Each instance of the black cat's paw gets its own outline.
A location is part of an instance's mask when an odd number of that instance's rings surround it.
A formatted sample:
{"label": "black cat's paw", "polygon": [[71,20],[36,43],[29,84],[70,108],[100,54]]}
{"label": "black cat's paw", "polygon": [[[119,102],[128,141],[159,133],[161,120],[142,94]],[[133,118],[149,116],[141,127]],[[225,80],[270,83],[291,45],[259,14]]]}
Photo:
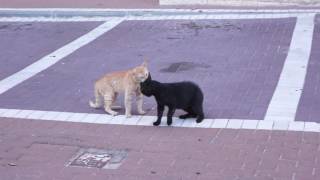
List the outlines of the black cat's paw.
{"label": "black cat's paw", "polygon": [[202,119],[198,119],[197,118],[196,123],[200,123],[204,120]]}
{"label": "black cat's paw", "polygon": [[167,121],[167,125],[170,126],[172,123],[172,121]]}
{"label": "black cat's paw", "polygon": [[161,122],[157,121],[152,124],[155,126],[159,126]]}
{"label": "black cat's paw", "polygon": [[188,118],[188,114],[184,114],[186,115],[180,115],[179,118],[182,119],[187,119]]}

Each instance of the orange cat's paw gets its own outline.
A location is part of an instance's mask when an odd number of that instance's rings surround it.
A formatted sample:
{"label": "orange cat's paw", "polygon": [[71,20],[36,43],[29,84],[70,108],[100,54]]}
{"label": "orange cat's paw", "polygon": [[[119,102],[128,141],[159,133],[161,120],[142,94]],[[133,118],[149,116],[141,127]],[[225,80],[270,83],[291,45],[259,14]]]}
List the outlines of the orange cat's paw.
{"label": "orange cat's paw", "polygon": [[139,110],[138,113],[142,115],[146,114],[146,111],[142,110]]}

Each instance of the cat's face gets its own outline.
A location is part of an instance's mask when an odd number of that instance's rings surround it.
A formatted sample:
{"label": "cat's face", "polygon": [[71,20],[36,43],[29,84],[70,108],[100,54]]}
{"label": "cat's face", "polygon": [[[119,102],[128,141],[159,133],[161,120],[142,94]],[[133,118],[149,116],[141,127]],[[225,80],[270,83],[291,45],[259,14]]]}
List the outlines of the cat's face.
{"label": "cat's face", "polygon": [[152,81],[150,73],[149,72],[148,77],[144,82],[140,83],[141,91],[143,95],[144,93],[144,95],[149,97],[153,95],[154,91],[154,88],[152,84]]}
{"label": "cat's face", "polygon": [[145,61],[143,64],[135,68],[134,67],[133,74],[134,78],[137,82],[141,82],[140,83],[145,81],[148,77],[149,73],[147,66],[147,64]]}

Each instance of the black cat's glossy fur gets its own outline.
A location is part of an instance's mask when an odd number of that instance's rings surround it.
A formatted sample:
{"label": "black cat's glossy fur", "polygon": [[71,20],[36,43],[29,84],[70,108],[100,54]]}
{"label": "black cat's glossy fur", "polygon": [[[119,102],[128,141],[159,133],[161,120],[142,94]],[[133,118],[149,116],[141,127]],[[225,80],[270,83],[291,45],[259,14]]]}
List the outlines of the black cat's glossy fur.
{"label": "black cat's glossy fur", "polygon": [[157,81],[151,79],[150,73],[148,79],[140,84],[141,86],[141,91],[144,95],[149,97],[154,96],[156,100],[157,104],[157,117],[158,115],[157,121],[152,124],[156,126],[160,125],[165,105],[169,108],[167,116],[167,124],[170,125],[172,124],[172,117],[176,109],[182,109],[188,113],[178,117],[184,119],[193,117],[196,118],[196,122],[199,123],[204,119],[204,115],[202,106],[203,102],[203,94],[201,90],[195,83],[189,82],[165,83],[161,83]]}

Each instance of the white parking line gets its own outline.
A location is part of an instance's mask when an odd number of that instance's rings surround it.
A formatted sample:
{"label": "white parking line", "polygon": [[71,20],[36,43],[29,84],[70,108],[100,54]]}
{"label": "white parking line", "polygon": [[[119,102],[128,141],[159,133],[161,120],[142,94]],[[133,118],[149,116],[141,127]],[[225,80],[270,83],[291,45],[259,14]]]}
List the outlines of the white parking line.
{"label": "white parking line", "polygon": [[134,9],[122,9],[102,8],[0,8],[0,12],[4,12],[19,13],[19,14],[24,13],[35,14],[41,12],[48,12],[53,15],[57,15],[63,13],[68,13],[72,14],[79,13],[85,13],[86,16],[87,14],[91,12],[96,14],[98,12],[126,12],[124,13],[133,12],[145,12],[150,14],[150,12],[176,13],[182,13],[180,12],[189,13],[197,13],[201,12],[208,13],[305,13],[307,12],[312,13],[316,13],[320,12],[320,8],[307,9],[303,9],[299,8],[295,9],[289,8],[291,9],[258,9],[254,8],[250,9],[203,9],[199,8],[195,9],[151,9],[153,8],[147,9],[138,8]]}
{"label": "white parking line", "polygon": [[[82,113],[47,111],[28,110],[20,109],[0,109],[0,117],[7,118],[42,120],[71,122],[86,123],[100,124],[123,125],[149,126],[153,126],[153,122],[157,120],[156,116],[132,116],[131,118],[127,118],[123,115],[113,116],[106,114]],[[200,123],[196,123],[194,118],[184,120],[174,117],[172,125],[173,127],[196,128],[212,128],[235,129],[262,130],[274,130],[297,131],[320,132],[320,124],[313,122],[306,122],[298,121],[300,122],[277,121],[252,120],[244,119],[205,119]],[[162,121],[161,126],[166,126],[166,117],[163,117]]]}
{"label": "white parking line", "polygon": [[243,124],[242,125],[243,128],[246,129],[256,129],[259,122],[260,121],[254,120],[244,120]]}
{"label": "white parking line", "polygon": [[32,64],[26,67],[20,71],[0,81],[0,94],[1,94],[12,88],[22,82],[30,78],[40,72],[46,69],[59,61],[83,46],[91,42],[100,36],[113,28],[123,21],[123,19],[118,18],[106,22],[97,27],[86,34],[71,42],[64,46],[49,54]]}
{"label": "white parking line", "polygon": [[[312,13],[281,13],[277,14],[273,13],[262,14],[258,14],[252,13],[254,14],[222,14],[200,15],[163,15],[141,16],[125,16],[121,19],[126,20],[144,20],[142,21],[150,20],[194,20],[227,19],[234,19],[238,20],[245,19],[277,19],[281,18],[300,17],[309,16],[314,14]],[[94,17],[96,16],[88,17],[75,17],[0,17],[0,22],[75,22],[98,21],[111,21],[120,17]]]}
{"label": "white parking line", "polygon": [[298,105],[301,95],[305,79],[311,48],[313,36],[314,24],[314,19],[315,15],[304,17],[298,17],[292,38],[289,51],[285,62],[276,88],[268,108],[264,119],[274,121],[294,121]]}
{"label": "white parking line", "polygon": [[240,129],[241,128],[243,124],[243,120],[235,119],[229,119],[227,126],[227,128],[234,129]]}

